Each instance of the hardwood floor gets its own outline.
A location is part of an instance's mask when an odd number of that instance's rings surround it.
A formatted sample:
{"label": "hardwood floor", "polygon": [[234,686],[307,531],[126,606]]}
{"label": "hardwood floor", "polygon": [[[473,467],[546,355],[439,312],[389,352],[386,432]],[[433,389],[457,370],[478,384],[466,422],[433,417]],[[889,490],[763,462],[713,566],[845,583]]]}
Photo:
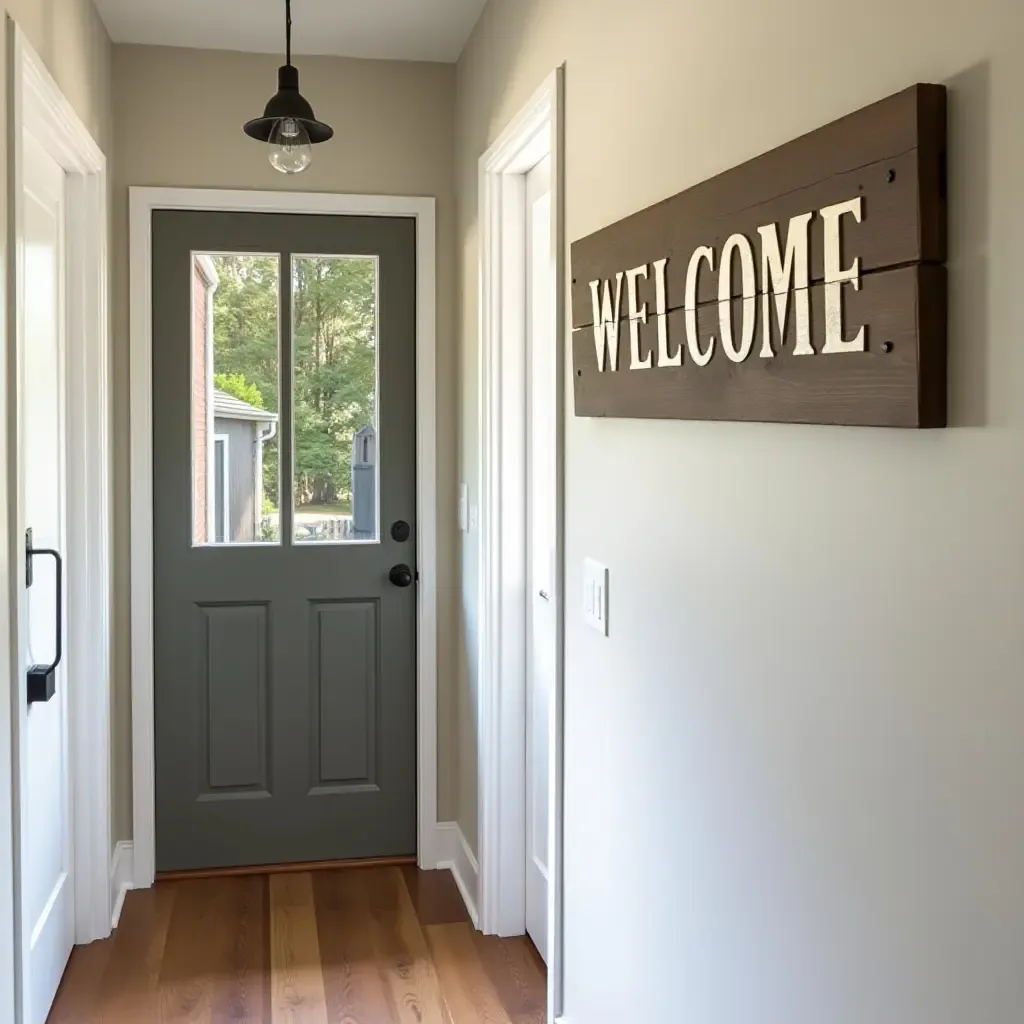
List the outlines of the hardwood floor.
{"label": "hardwood floor", "polygon": [[527,939],[500,940],[475,933],[449,872],[419,872],[415,867],[378,867],[255,876],[161,881],[151,890],[129,892],[115,936],[74,952],[49,1019],[50,1024],[152,1024],[168,1022],[279,1024],[546,1024],[546,980],[542,962]]}

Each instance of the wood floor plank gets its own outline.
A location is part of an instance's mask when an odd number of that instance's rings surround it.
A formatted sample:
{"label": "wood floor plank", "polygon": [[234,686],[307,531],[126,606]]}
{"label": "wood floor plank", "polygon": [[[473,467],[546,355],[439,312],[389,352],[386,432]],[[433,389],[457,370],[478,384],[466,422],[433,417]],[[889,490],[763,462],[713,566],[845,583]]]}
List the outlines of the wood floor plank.
{"label": "wood floor plank", "polygon": [[170,887],[158,886],[150,889],[133,891],[127,893],[117,929],[111,941],[112,945],[107,968],[104,974],[94,1020],[109,1024],[127,1024],[160,1019],[158,982],[177,893]]}
{"label": "wood floor plank", "polygon": [[329,1024],[321,963],[312,879],[308,873],[272,875],[269,882],[270,893],[271,965],[272,971],[271,994],[271,1024]]}
{"label": "wood floor plank", "polygon": [[313,876],[320,953],[328,1015],[331,1024],[393,1024],[396,1014],[385,977],[377,960],[364,881],[348,872],[324,871]]}
{"label": "wood floor plank", "polygon": [[367,874],[363,880],[370,914],[376,956],[388,985],[395,1012],[394,1024],[451,1024],[427,943],[404,881],[398,868]]}
{"label": "wood floor plank", "polygon": [[470,922],[469,914],[451,872],[447,870],[422,871],[413,865],[402,868],[402,873],[420,924],[424,926]]}
{"label": "wood floor plank", "polygon": [[229,947],[222,951],[222,960],[229,970],[214,990],[211,1017],[213,1024],[244,1021],[248,1024],[270,1024],[271,985],[268,917],[268,879],[264,877],[236,877],[226,887],[230,898],[226,913],[234,925]]}
{"label": "wood floor plank", "polygon": [[[173,883],[175,901],[159,976],[160,1021],[211,1024],[232,1018],[223,1016],[221,1008],[232,1006],[239,997],[238,970],[238,937],[240,932],[246,935],[245,947],[251,930],[252,902],[261,903],[252,890],[260,884],[243,878]],[[247,1019],[254,1024],[266,1024],[261,1002],[245,999],[253,1014]]]}
{"label": "wood floor plank", "polygon": [[504,939],[473,932],[473,942],[484,969],[493,985],[512,1024],[544,1024],[546,1019],[547,985],[546,977],[540,966],[543,962],[527,938]]}
{"label": "wood floor plank", "polygon": [[397,867],[180,881],[129,894],[117,932],[111,940],[75,951],[48,1024],[393,1024],[544,1024],[546,982],[542,966],[524,940],[488,939],[475,933],[460,904],[454,904],[446,873],[416,873]]}
{"label": "wood floor plank", "polygon": [[48,1019],[48,1024],[86,1024],[97,1019],[97,1007],[101,998],[103,981],[114,945],[113,938],[74,948]]}
{"label": "wood floor plank", "polygon": [[513,1024],[477,952],[472,926],[464,924],[430,926],[425,929],[444,996],[453,1024]]}

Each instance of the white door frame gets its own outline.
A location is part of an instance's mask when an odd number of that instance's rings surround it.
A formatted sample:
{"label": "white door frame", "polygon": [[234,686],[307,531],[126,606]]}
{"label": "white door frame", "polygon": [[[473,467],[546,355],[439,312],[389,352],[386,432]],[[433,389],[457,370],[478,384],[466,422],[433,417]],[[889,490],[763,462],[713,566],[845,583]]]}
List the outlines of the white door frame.
{"label": "white door frame", "polygon": [[562,998],[562,824],[564,641],[564,464],[565,356],[560,343],[566,336],[566,273],[564,217],[563,68],[552,73],[537,93],[481,159],[479,174],[481,286],[480,455],[480,630],[477,668],[479,684],[479,810],[480,924],[486,934],[523,935],[526,921],[526,640],[527,630],[526,555],[527,448],[526,441],[526,173],[546,156],[552,160],[552,232],[556,256],[556,298],[552,333],[559,341],[556,425],[557,506],[555,604],[557,620],[557,670],[550,718],[549,883],[549,1021],[558,1019]]}
{"label": "white door frame", "polygon": [[[20,1020],[24,943],[20,917],[20,785],[27,768],[20,742],[27,707],[25,669],[18,662],[18,639],[24,608],[25,541],[17,536],[19,425],[16,355],[24,344],[24,131],[31,133],[67,175],[66,359],[67,475],[67,640],[72,828],[75,881],[75,939],[80,944],[108,936],[111,930],[110,717],[111,574],[108,286],[107,275],[107,182],[105,157],[18,26],[8,18],[6,37],[11,118],[8,125],[9,182],[7,348],[0,365],[0,436],[6,429],[6,472],[0,475],[0,531],[7,539],[0,557],[0,620],[9,631],[5,642],[10,655],[0,666],[0,688],[9,698],[0,702],[0,878],[14,878],[13,892],[0,888],[0,1019]],[[12,958],[8,956],[4,936],[17,935]]]}
{"label": "white door frame", "polygon": [[417,306],[416,373],[417,415],[417,546],[419,579],[417,599],[418,755],[418,861],[422,868],[437,868],[437,624],[436,541],[437,519],[435,357],[435,202],[434,198],[261,191],[132,187],[130,191],[131,401],[131,566],[133,801],[134,818],[133,879],[135,888],[151,887],[155,876],[155,766],[154,731],[152,372],[152,214],[154,210],[233,211],[416,218]]}

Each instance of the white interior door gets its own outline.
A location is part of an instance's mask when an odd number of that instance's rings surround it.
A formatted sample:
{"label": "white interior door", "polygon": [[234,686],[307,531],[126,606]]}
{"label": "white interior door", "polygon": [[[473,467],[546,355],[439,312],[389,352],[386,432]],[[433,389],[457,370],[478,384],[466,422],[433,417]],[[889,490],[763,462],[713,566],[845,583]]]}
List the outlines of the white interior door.
{"label": "white interior door", "polygon": [[558,340],[553,329],[555,305],[556,267],[551,225],[551,161],[546,158],[527,175],[527,326],[528,352],[527,421],[527,532],[529,587],[527,661],[526,830],[527,852],[527,931],[544,959],[548,960],[548,892],[551,724],[551,702],[555,687],[557,664],[556,544],[557,490],[556,434]]}
{"label": "white interior door", "polygon": [[[74,942],[74,905],[69,762],[67,679],[64,662],[57,668],[55,694],[49,701],[27,704],[24,675],[30,665],[45,665],[54,661],[64,609],[58,594],[56,560],[39,555],[32,559],[32,585],[23,580],[19,608],[22,675],[19,730],[20,884],[18,893],[21,927],[24,1024],[44,1024]],[[31,528],[33,547],[65,553],[65,392],[64,383],[65,173],[34,138],[26,133],[24,140],[24,292],[21,297],[24,328],[18,354],[18,537]]]}

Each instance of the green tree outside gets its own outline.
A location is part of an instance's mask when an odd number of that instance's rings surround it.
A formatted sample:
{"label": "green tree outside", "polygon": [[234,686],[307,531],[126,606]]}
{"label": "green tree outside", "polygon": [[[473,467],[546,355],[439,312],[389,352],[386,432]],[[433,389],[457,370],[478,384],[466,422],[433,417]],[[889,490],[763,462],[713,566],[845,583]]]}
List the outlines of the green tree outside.
{"label": "green tree outside", "polygon": [[264,409],[265,407],[262,395],[257,386],[248,382],[243,374],[214,374],[214,387],[218,390],[230,395],[259,409]]}
{"label": "green tree outside", "polygon": [[[293,262],[295,507],[350,506],[352,436],[365,425],[376,425],[377,370],[376,365],[376,260],[358,257],[297,257]],[[257,407],[279,413],[278,304],[278,260],[271,256],[213,256],[221,280],[214,297],[214,346],[215,386]],[[278,453],[276,442],[264,448],[264,505],[277,509]]]}

